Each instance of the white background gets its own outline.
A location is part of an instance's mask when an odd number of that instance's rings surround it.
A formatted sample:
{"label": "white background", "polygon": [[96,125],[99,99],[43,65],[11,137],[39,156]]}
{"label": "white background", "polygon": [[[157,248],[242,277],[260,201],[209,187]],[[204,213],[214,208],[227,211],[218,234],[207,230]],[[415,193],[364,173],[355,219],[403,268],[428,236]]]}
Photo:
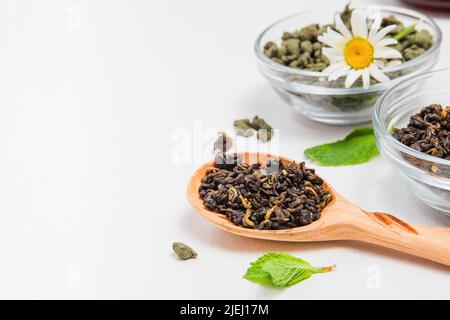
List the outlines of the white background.
{"label": "white background", "polygon": [[[2,0],[0,8],[0,298],[216,298],[231,299],[404,298],[450,298],[450,269],[423,260],[365,244],[337,242],[320,244],[282,243],[241,238],[219,230],[202,219],[189,205],[185,196],[188,179],[201,162],[204,148],[209,152],[211,142],[205,132],[231,128],[233,119],[261,115],[278,129],[279,152],[292,159],[304,160],[303,150],[307,147],[343,138],[352,128],[329,126],[315,123],[289,110],[256,70],[253,43],[258,33],[270,23],[300,10],[333,2],[324,0],[232,1],[191,0],[153,1],[60,0],[24,1]],[[397,179],[386,161],[379,157],[361,166],[333,168],[317,167],[321,175],[346,197],[366,209],[393,213],[410,222],[450,227],[450,218],[419,203]],[[318,266],[338,264],[334,272],[317,276],[285,290],[266,289],[241,278],[249,264],[266,251],[282,251],[301,257]],[[185,241],[200,253],[197,260],[179,261],[172,255],[172,241]],[[445,15],[432,13],[445,33],[439,66],[445,66],[450,56],[447,38],[450,24]],[[179,140],[183,133],[188,135],[188,140]]]}

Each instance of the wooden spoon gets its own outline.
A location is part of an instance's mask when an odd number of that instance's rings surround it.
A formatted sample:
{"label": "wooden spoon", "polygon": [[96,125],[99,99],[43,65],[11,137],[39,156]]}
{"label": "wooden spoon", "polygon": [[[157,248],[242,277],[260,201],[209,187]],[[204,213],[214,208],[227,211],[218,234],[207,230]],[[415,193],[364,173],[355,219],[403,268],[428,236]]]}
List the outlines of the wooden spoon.
{"label": "wooden spoon", "polygon": [[[202,216],[215,225],[229,232],[246,237],[273,240],[299,242],[345,240],[355,240],[374,244],[450,266],[450,229],[446,228],[417,225],[412,225],[390,214],[377,212],[367,212],[347,200],[339,194],[325,182],[324,186],[333,194],[333,200],[323,209],[321,218],[306,226],[283,230],[264,230],[250,229],[235,225],[222,215],[205,209],[203,203],[198,194],[199,187],[207,169],[212,168],[215,163],[211,162],[204,165],[195,172],[189,183],[187,192],[190,203]],[[269,154],[259,153],[242,153],[243,161],[250,164],[258,162],[264,164],[271,159],[278,159],[284,163],[291,163],[291,160]]]}

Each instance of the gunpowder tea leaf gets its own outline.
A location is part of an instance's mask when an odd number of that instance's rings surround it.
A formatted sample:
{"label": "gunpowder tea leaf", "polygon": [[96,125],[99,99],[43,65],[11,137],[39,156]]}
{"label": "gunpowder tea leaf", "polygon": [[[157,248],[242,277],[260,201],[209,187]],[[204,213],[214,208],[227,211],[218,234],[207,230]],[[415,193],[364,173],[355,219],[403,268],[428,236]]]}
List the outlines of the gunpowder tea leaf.
{"label": "gunpowder tea leaf", "polygon": [[313,147],[305,150],[305,155],[312,160],[321,165],[326,166],[343,166],[360,164],[368,161],[374,156],[378,155],[378,150],[375,143],[374,133],[372,128],[356,128],[345,139],[333,143],[329,143]]}
{"label": "gunpowder tea leaf", "polygon": [[172,245],[173,250],[177,257],[183,260],[185,260],[195,258],[197,257],[197,253],[191,248],[187,245],[183,243],[179,242],[174,242]]}
{"label": "gunpowder tea leaf", "polygon": [[336,266],[334,265],[329,267],[319,268],[313,266],[306,261],[288,254],[282,253],[267,253],[254,262],[251,263],[246,273],[243,277],[247,280],[265,285],[272,285],[276,287],[288,287],[298,283],[309,278],[313,275],[319,273],[325,273],[334,270]]}
{"label": "gunpowder tea leaf", "polygon": [[243,136],[245,137],[249,137],[253,135],[254,135],[254,130],[251,123],[249,119],[242,119],[240,120],[235,120],[234,123],[235,130],[237,135]]}
{"label": "gunpowder tea leaf", "polygon": [[234,120],[234,125],[237,135],[248,137],[253,135],[256,130],[258,134],[258,139],[264,142],[267,142],[271,140],[273,132],[273,128],[262,118],[255,116],[251,122],[249,119]]}
{"label": "gunpowder tea leaf", "polygon": [[[423,108],[416,114],[410,117],[410,121],[405,128],[393,128],[390,130],[394,138],[406,146],[415,150],[441,159],[450,160],[450,107],[437,104],[433,104]],[[429,172],[434,175],[446,178],[450,178],[450,171],[447,165],[436,162],[421,159],[418,157],[401,152],[403,158],[416,167]],[[445,197],[449,191],[445,191]]]}
{"label": "gunpowder tea leaf", "polygon": [[258,130],[258,139],[264,142],[270,141],[272,137],[272,127],[263,119],[257,116],[256,115],[253,119],[252,124],[253,128],[254,128]]}
{"label": "gunpowder tea leaf", "polygon": [[208,169],[202,179],[198,192],[206,209],[223,215],[235,225],[247,228],[258,229],[285,229],[298,227],[310,224],[314,221],[319,219],[322,211],[333,198],[332,194],[326,187],[323,180],[315,174],[315,170],[306,168],[304,163],[298,164],[294,162],[285,164],[277,159],[270,160],[264,165],[257,163],[251,165],[243,162],[235,155],[222,155],[212,168]]}
{"label": "gunpowder tea leaf", "polygon": [[218,135],[218,137],[214,144],[214,152],[220,152],[224,153],[226,152],[232,147],[233,143],[232,139],[225,133],[223,132],[219,132]]}
{"label": "gunpowder tea leaf", "polygon": [[232,153],[233,154],[227,153],[222,153],[220,152],[215,154],[215,166],[220,169],[228,170],[232,170],[235,166],[241,162],[242,162],[242,157],[240,154]]}
{"label": "gunpowder tea leaf", "polygon": [[433,156],[444,159],[450,159],[450,127],[449,123],[450,117],[450,107],[443,108],[440,104],[434,104],[423,108],[418,113],[412,116],[408,125],[404,128],[398,129],[394,129],[393,134],[394,138],[401,142],[403,144],[417,151]]}

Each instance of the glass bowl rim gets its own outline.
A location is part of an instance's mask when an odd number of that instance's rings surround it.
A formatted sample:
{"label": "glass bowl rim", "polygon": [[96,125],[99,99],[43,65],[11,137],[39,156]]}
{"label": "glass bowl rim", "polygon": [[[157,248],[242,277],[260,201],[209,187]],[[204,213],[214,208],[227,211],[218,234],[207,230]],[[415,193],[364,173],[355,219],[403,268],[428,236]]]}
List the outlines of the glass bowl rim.
{"label": "glass bowl rim", "polygon": [[[423,20],[428,22],[435,34],[436,38],[431,48],[427,50],[424,54],[396,66],[384,68],[383,71],[387,73],[400,71],[409,67],[418,65],[431,56],[436,51],[440,48],[442,40],[442,31],[433,18],[427,15],[414,10],[395,6],[370,4],[368,5],[358,5],[354,8],[376,8],[385,11],[402,14],[408,14],[412,16],[419,17]],[[278,20],[267,27],[259,34],[255,42],[254,51],[259,61],[273,70],[287,74],[292,74],[310,77],[314,77],[318,80],[327,76],[318,71],[310,71],[294,68],[277,63],[264,55],[262,43],[262,39],[266,34],[270,30],[274,27],[283,22],[294,17],[311,13],[317,12],[321,9],[315,8],[311,8],[290,15]],[[392,82],[397,82],[408,77],[411,74],[406,74],[384,83],[377,83],[370,86],[367,90],[361,87],[351,88],[333,88],[310,85],[308,86],[319,88],[329,93],[330,89],[334,91],[338,94],[357,94],[383,91],[391,87]]]}
{"label": "glass bowl rim", "polygon": [[374,108],[372,116],[372,122],[376,133],[379,133],[381,139],[389,143],[392,147],[416,158],[426,161],[444,165],[446,166],[450,166],[450,160],[444,159],[423,153],[405,145],[393,137],[388,128],[382,124],[380,118],[381,108],[385,101],[391,94],[395,94],[397,89],[401,86],[406,86],[410,83],[419,81],[424,78],[437,74],[444,73],[450,73],[450,67],[447,67],[422,73],[415,77],[406,80],[393,86],[382,94],[380,98],[377,101]]}

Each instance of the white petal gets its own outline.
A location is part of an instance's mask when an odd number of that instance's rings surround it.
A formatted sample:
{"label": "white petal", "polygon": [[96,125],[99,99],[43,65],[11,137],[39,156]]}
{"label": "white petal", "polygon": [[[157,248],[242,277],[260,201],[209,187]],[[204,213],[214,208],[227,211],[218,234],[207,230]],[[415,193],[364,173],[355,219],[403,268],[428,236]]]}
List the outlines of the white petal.
{"label": "white petal", "polygon": [[370,37],[369,40],[373,43],[377,43],[382,39],[390,32],[396,28],[396,25],[390,25],[385,27],[375,34]]}
{"label": "white petal", "polygon": [[330,61],[343,61],[344,59],[344,55],[342,50],[331,48],[324,47],[323,49],[322,47],[322,54],[326,56]]}
{"label": "white petal", "polygon": [[402,58],[402,56],[400,52],[395,49],[387,47],[379,47],[375,48],[374,57],[374,58],[379,59],[397,59]]}
{"label": "white petal", "polygon": [[322,53],[328,55],[343,55],[343,50],[334,48],[327,47],[323,47],[322,49]]}
{"label": "white petal", "polygon": [[327,32],[323,34],[324,38],[321,38],[333,44],[332,47],[340,48],[344,48],[343,47],[348,40],[344,36],[330,28],[329,26],[327,29]]}
{"label": "white petal", "polygon": [[380,82],[384,82],[389,80],[389,79],[375,64],[371,64],[368,69],[369,69],[370,75],[375,79]]}
{"label": "white petal", "polygon": [[365,12],[359,9],[355,9],[352,13],[351,20],[351,24],[352,32],[355,37],[358,37],[367,38],[367,24]]}
{"label": "white petal", "polygon": [[385,38],[375,44],[376,47],[379,47],[393,45],[397,44],[399,42],[395,39],[391,38]]}
{"label": "white petal", "polygon": [[345,38],[342,37],[342,39],[340,39],[336,37],[328,35],[328,33],[325,33],[325,34],[318,37],[318,41],[319,41],[331,47],[336,48],[343,47],[345,44]]}
{"label": "white petal", "polygon": [[345,60],[343,56],[330,56],[332,57],[328,57],[329,61],[330,64],[334,64],[344,62],[344,60]]}
{"label": "white petal", "polygon": [[362,72],[362,76],[363,84],[364,89],[367,89],[370,85],[370,74],[368,69],[364,69]]}
{"label": "white petal", "polygon": [[335,17],[335,24],[337,29],[344,37],[348,39],[352,38],[352,34],[343,22],[339,13]]}
{"label": "white petal", "polygon": [[378,11],[377,14],[376,13],[375,18],[371,26],[369,33],[369,39],[373,37],[377,32],[379,29],[381,25],[382,19],[381,15]]}
{"label": "white petal", "polygon": [[345,82],[345,88],[350,88],[357,79],[361,76],[362,72],[361,70],[351,70],[348,74],[346,79]]}
{"label": "white petal", "polygon": [[336,80],[342,76],[346,75],[351,69],[350,66],[346,65],[336,70],[331,74],[330,73],[328,81],[332,81]]}
{"label": "white petal", "polygon": [[375,60],[374,63],[378,68],[384,68],[385,66],[385,62],[381,60]]}
{"label": "white petal", "polygon": [[345,41],[345,37],[340,33],[337,32],[329,27],[327,29],[327,34],[333,36],[334,36]]}
{"label": "white petal", "polygon": [[346,64],[345,62],[340,62],[338,63],[332,64],[327,67],[323,70],[322,69],[322,73],[329,74],[330,74],[339,69],[347,65]]}

